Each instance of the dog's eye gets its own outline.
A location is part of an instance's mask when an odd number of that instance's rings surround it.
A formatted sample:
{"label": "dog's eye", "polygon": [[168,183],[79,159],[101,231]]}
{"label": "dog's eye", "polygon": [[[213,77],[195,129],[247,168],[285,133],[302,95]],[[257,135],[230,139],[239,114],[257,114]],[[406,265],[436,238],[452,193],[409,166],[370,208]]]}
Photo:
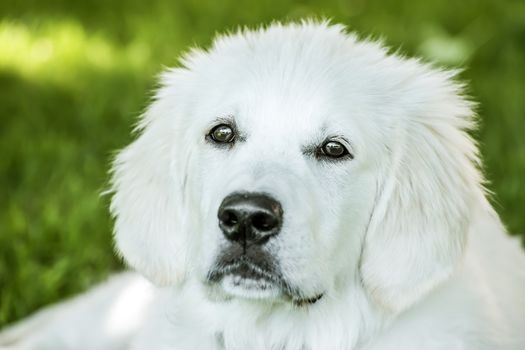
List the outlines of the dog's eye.
{"label": "dog's eye", "polygon": [[351,156],[349,152],[345,146],[340,142],[332,140],[329,140],[322,145],[321,150],[321,154],[328,157],[333,158],[341,158],[347,156]]}
{"label": "dog's eye", "polygon": [[210,131],[208,135],[210,139],[217,143],[229,143],[233,142],[235,137],[235,133],[232,127],[226,124],[221,124],[216,126]]}

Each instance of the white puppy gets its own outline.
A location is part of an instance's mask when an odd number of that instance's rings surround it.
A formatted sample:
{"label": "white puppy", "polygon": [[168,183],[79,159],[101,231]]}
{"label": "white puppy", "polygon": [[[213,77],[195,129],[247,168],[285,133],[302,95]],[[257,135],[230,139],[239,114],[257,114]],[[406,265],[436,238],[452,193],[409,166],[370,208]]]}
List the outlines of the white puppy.
{"label": "white puppy", "polygon": [[157,286],[132,273],[123,274],[81,297],[46,310],[0,334],[0,343],[10,349],[111,349],[342,350],[525,349],[525,258],[517,242],[507,237],[500,220],[486,199],[476,146],[469,133],[475,122],[471,104],[462,94],[462,86],[454,81],[454,73],[436,69],[419,61],[392,54],[375,42],[361,41],[336,24],[307,22],[270,27],[218,37],[208,51],[194,49],[182,58],[180,67],[164,72],[157,95],[140,122],[138,138],[118,155],[114,164],[112,211],[116,219],[115,237],[118,250],[131,266]]}

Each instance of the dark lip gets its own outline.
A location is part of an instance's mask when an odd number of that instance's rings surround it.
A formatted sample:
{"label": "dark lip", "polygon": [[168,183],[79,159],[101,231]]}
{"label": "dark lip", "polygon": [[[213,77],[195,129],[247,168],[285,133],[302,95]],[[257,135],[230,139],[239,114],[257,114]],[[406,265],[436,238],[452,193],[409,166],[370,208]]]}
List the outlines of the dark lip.
{"label": "dark lip", "polygon": [[263,279],[282,287],[285,283],[280,275],[274,272],[260,266],[245,258],[241,257],[235,261],[228,264],[220,265],[209,273],[207,277],[208,282],[215,283],[220,281],[225,275],[234,275],[242,277],[242,278],[258,280]]}
{"label": "dark lip", "polygon": [[207,279],[208,283],[214,284],[220,282],[226,275],[233,275],[248,279],[259,280],[264,280],[273,284],[279,288],[290,299],[294,306],[299,307],[304,307],[312,305],[318,302],[324,296],[324,292],[312,297],[304,297],[300,291],[290,286],[279,273],[262,268],[255,263],[244,257],[240,257],[240,258],[228,264],[219,265],[208,274]]}
{"label": "dark lip", "polygon": [[293,304],[298,307],[303,307],[315,304],[316,303],[324,296],[324,292],[320,294],[310,298],[298,299],[292,299]]}

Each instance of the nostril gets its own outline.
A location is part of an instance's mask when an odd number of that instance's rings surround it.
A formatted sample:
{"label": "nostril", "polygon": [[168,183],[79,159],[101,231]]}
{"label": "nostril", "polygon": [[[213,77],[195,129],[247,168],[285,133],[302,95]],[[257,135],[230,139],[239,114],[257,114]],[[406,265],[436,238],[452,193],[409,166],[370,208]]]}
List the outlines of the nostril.
{"label": "nostril", "polygon": [[231,227],[236,225],[238,223],[239,219],[235,213],[234,211],[226,210],[222,213],[222,214],[220,219],[223,224],[223,225]]}
{"label": "nostril", "polygon": [[252,221],[251,222],[253,227],[261,231],[269,231],[273,230],[277,225],[278,227],[278,220],[273,216],[269,214],[265,213],[257,213],[252,217]]}

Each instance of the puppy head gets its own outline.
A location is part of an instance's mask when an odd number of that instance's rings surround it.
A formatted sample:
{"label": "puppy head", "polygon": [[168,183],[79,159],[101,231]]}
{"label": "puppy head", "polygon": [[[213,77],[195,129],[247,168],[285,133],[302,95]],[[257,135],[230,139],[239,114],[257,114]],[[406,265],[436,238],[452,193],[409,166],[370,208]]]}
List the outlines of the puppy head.
{"label": "puppy head", "polygon": [[139,137],[119,154],[114,163],[112,213],[116,216],[115,233],[117,248],[129,264],[159,284],[175,284],[193,277],[218,296],[250,299],[313,301],[357,283],[379,304],[394,312],[408,306],[449,275],[461,258],[472,204],[484,200],[475,147],[467,132],[472,125],[472,111],[450,73],[435,70],[418,62],[390,55],[379,44],[359,41],[341,27],[315,23],[301,23],[243,32],[216,39],[210,51],[193,50],[182,59],[182,67],[166,72],[154,101],[139,124]]}

